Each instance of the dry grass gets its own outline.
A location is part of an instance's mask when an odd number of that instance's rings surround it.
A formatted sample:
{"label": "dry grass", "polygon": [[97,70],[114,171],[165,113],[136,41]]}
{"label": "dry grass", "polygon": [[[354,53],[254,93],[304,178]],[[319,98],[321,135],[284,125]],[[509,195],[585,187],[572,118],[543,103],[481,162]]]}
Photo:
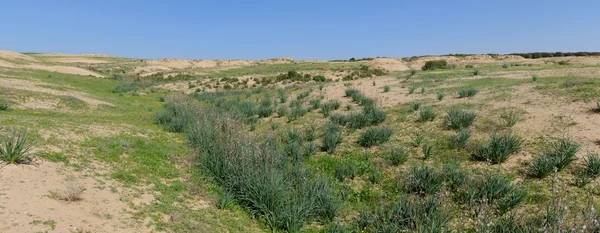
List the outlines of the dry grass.
{"label": "dry grass", "polygon": [[67,179],[67,181],[66,186],[61,190],[50,192],[52,193],[52,197],[58,200],[61,200],[70,202],[74,202],[79,201],[83,199],[82,196],[83,192],[86,190],[84,186],[75,178],[71,177]]}

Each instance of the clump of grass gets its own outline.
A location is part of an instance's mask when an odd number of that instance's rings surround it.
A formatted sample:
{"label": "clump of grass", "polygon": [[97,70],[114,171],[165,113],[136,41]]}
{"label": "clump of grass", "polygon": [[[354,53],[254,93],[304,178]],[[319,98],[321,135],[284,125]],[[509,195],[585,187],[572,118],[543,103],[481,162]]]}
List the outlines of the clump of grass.
{"label": "clump of grass", "polygon": [[422,146],[422,151],[424,160],[426,160],[432,156],[435,150],[434,146],[432,145],[428,145],[426,144]]}
{"label": "clump of grass", "polygon": [[503,214],[514,208],[524,201],[527,193],[518,186],[511,184],[511,182],[504,177],[493,173],[487,173],[476,179],[471,179],[463,185],[464,187],[457,190],[456,199],[459,202],[472,205],[488,205],[495,206],[500,214]]}
{"label": "clump of grass", "polygon": [[456,130],[464,128],[468,128],[474,122],[477,117],[477,114],[473,111],[465,110],[454,107],[452,107],[447,113],[447,115],[445,119],[446,121],[447,126],[452,129]]}
{"label": "clump of grass", "polygon": [[493,134],[489,142],[485,145],[481,145],[477,148],[473,154],[473,158],[476,160],[489,162],[493,164],[497,164],[502,163],[508,159],[510,155],[520,150],[521,145],[522,141],[519,137],[510,133],[506,133],[502,134]]}
{"label": "clump of grass", "polygon": [[453,147],[458,149],[461,148],[465,148],[471,136],[471,132],[470,130],[466,128],[461,128],[457,133],[452,139],[452,145]]}
{"label": "clump of grass", "polygon": [[532,79],[535,83],[538,79],[538,76],[536,75],[532,75]]}
{"label": "clump of grass", "polygon": [[561,171],[567,167],[571,163],[575,160],[575,154],[580,150],[580,145],[567,139],[563,139],[556,142],[553,142],[549,150],[536,157],[529,167],[529,176],[535,178],[543,178],[551,174],[556,171],[557,172]]}
{"label": "clump of grass", "polygon": [[421,87],[420,91],[420,95],[421,93],[422,95],[425,94],[425,88],[423,87]]}
{"label": "clump of grass", "polygon": [[463,185],[464,182],[467,177],[467,172],[460,168],[460,166],[456,163],[451,162],[453,163],[448,163],[443,166],[442,173],[445,177],[445,182],[448,187],[452,190],[456,190]]}
{"label": "clump of grass", "polygon": [[0,101],[0,111],[5,111],[10,109],[10,106],[8,102]]}
{"label": "clump of grass", "polygon": [[386,93],[390,91],[391,89],[391,87],[386,85],[386,86],[383,87],[383,92]]}
{"label": "clump of grass", "polygon": [[234,195],[233,196],[230,192],[226,192],[226,191],[222,193],[221,194],[216,203],[215,202],[217,208],[220,209],[228,209],[234,205],[236,201]]}
{"label": "clump of grass", "polygon": [[360,91],[350,88],[352,89],[346,89],[345,92],[345,97],[351,97],[359,93],[360,93]]}
{"label": "clump of grass", "polygon": [[332,154],[335,152],[336,148],[341,142],[343,138],[342,135],[342,127],[338,125],[331,122],[328,122],[325,126],[325,131],[324,133],[322,142],[323,150],[330,154]]}
{"label": "clump of grass", "polygon": [[473,73],[474,76],[478,76],[480,73],[480,71],[478,70],[474,70]]}
{"label": "clump of grass", "polygon": [[397,166],[404,163],[408,160],[408,154],[404,149],[397,147],[393,147],[390,149],[390,153],[389,158],[391,165],[396,166]]}
{"label": "clump of grass", "polygon": [[82,200],[82,195],[85,190],[86,190],[84,186],[76,179],[71,177],[67,181],[67,183],[64,189],[59,191],[53,192],[52,194],[56,199],[71,202],[79,201]]}
{"label": "clump of grass", "polygon": [[440,91],[439,91],[435,94],[437,94],[437,98],[439,102],[440,101],[445,97],[445,93]]}
{"label": "clump of grass", "polygon": [[422,134],[417,133],[413,139],[412,142],[413,147],[418,147],[422,145],[425,140],[425,136]]}
{"label": "clump of grass", "polygon": [[343,181],[347,178],[351,180],[352,180],[356,177],[358,170],[357,166],[353,163],[348,162],[344,162],[344,163],[339,164],[335,167],[334,174],[334,175],[338,181],[342,182]]}
{"label": "clump of grass", "polygon": [[388,141],[391,136],[393,132],[391,128],[385,127],[371,127],[366,130],[360,134],[358,141],[358,144],[364,147],[371,147],[377,145],[379,145]]}
{"label": "clump of grass", "polygon": [[463,88],[459,90],[458,95],[459,93],[459,98],[473,97],[474,96],[478,93],[478,90],[474,88]]}
{"label": "clump of grass", "polygon": [[510,111],[502,112],[501,117],[505,122],[505,125],[508,127],[512,127],[520,120],[521,116],[519,112],[517,111],[512,110]]}
{"label": "clump of grass", "polygon": [[340,108],[340,102],[337,100],[331,100],[329,101],[324,103],[320,106],[322,114],[325,116],[323,117],[329,117],[331,112]]}
{"label": "clump of grass", "polygon": [[165,97],[163,96],[159,96],[158,98],[158,102],[165,102]]}
{"label": "clump of grass", "polygon": [[441,174],[425,164],[425,166],[419,167],[412,167],[406,180],[405,187],[408,192],[420,195],[425,195],[427,194],[432,195],[438,193],[443,185],[444,179]]}
{"label": "clump of grass", "polygon": [[410,103],[410,110],[415,111],[417,111],[419,109],[423,102],[419,100],[415,100]]}
{"label": "clump of grass", "polygon": [[437,114],[436,113],[433,109],[432,107],[426,107],[420,111],[420,120],[421,122],[432,121],[436,118]]}
{"label": "clump of grass", "polygon": [[29,163],[34,155],[31,152],[33,146],[28,139],[27,134],[25,130],[12,130],[8,136],[4,138],[0,147],[0,160],[4,161],[9,164],[20,164]]}
{"label": "clump of grass", "polygon": [[584,160],[584,164],[587,175],[594,178],[598,177],[600,174],[600,157],[598,154],[594,153],[589,153]]}
{"label": "clump of grass", "polygon": [[596,100],[596,105],[594,111],[600,113],[600,99]]}
{"label": "clump of grass", "polygon": [[309,102],[310,105],[312,110],[314,110],[318,109],[321,105],[321,99],[317,98],[318,99],[311,99]]}
{"label": "clump of grass", "polygon": [[409,86],[408,89],[409,94],[411,94],[415,91],[416,87],[414,86]]}
{"label": "clump of grass", "polygon": [[287,115],[288,111],[287,107],[283,105],[282,105],[278,107],[277,112],[277,113],[279,117],[283,117]]}

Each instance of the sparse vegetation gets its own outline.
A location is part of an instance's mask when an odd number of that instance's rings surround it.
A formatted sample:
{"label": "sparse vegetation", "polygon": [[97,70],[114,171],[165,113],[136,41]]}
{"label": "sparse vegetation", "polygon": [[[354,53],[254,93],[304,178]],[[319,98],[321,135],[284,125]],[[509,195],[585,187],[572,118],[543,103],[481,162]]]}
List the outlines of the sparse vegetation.
{"label": "sparse vegetation", "polygon": [[32,155],[33,144],[29,140],[26,131],[22,130],[13,130],[2,140],[2,144],[0,146],[0,160],[1,160],[9,164],[19,164],[28,163],[31,161],[33,154]]}
{"label": "sparse vegetation", "polygon": [[385,93],[389,92],[391,89],[391,87],[387,85],[385,87],[384,85],[383,92]]}
{"label": "sparse vegetation", "polygon": [[389,128],[385,127],[371,127],[366,130],[360,134],[360,136],[358,140],[359,145],[360,145],[364,147],[371,147],[377,145],[379,145],[388,141],[391,136],[393,131]]}
{"label": "sparse vegetation", "polygon": [[497,164],[505,162],[509,157],[512,154],[520,150],[522,142],[520,138],[510,133],[496,134],[498,133],[492,135],[490,141],[486,144],[479,145],[475,150],[472,157],[476,160],[489,162],[493,164]]}
{"label": "sparse vegetation", "polygon": [[432,121],[435,119],[437,114],[436,113],[433,109],[432,107],[425,107],[427,108],[423,108],[420,112],[420,120],[421,122]]}
{"label": "sparse vegetation", "polygon": [[467,128],[473,124],[473,123],[477,117],[477,114],[473,111],[460,109],[455,107],[452,107],[447,113],[445,120],[447,125],[450,129],[458,130],[463,128]]}
{"label": "sparse vegetation", "polygon": [[543,178],[549,175],[554,171],[559,172],[566,168],[570,164],[575,160],[575,155],[580,149],[580,145],[572,141],[566,139],[562,139],[552,143],[549,150],[536,157],[529,167],[529,176],[536,178]]}
{"label": "sparse vegetation", "polygon": [[460,89],[458,93],[459,94],[459,98],[473,97],[474,96],[478,93],[478,90],[474,88],[462,88],[464,89]]}
{"label": "sparse vegetation", "polygon": [[435,60],[431,61],[427,61],[423,67],[422,68],[423,71],[430,70],[442,69],[446,69],[450,68],[446,60]]}

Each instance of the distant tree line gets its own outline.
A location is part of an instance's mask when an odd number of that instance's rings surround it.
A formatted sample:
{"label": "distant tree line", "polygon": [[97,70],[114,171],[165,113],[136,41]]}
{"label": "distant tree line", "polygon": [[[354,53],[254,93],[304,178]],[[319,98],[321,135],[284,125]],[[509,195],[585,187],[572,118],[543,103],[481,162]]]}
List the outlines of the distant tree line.
{"label": "distant tree line", "polygon": [[535,52],[531,53],[512,53],[508,55],[516,55],[521,56],[528,59],[534,59],[550,57],[557,57],[578,56],[600,56],[600,52]]}

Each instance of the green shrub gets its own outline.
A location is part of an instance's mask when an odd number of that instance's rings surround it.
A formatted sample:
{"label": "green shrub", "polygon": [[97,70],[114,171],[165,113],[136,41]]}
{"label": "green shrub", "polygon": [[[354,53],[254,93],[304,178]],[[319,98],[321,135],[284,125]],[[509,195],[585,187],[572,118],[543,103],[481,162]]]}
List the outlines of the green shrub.
{"label": "green shrub", "polygon": [[420,89],[420,94],[425,94],[425,89],[426,88],[422,87]]}
{"label": "green shrub", "polygon": [[392,147],[390,150],[389,160],[390,160],[392,166],[397,166],[404,163],[408,160],[408,154],[404,149],[397,147]]}
{"label": "green shrub", "polygon": [[464,185],[463,189],[459,189],[455,196],[459,202],[471,205],[488,204],[496,207],[501,215],[516,207],[524,201],[527,193],[518,186],[511,184],[511,182],[505,178],[499,175],[491,173],[486,173],[481,178],[472,180]]}
{"label": "green shrub", "polygon": [[152,83],[148,82],[133,82],[131,83],[127,83],[119,85],[115,87],[110,90],[111,93],[125,93],[134,91],[152,86]]}
{"label": "green shrub", "polygon": [[440,102],[445,96],[445,93],[444,92],[438,91],[437,94],[437,98]]}
{"label": "green shrub", "polygon": [[480,72],[478,71],[480,70],[474,70],[473,73],[474,76],[478,76]]}
{"label": "green shrub", "polygon": [[466,128],[461,128],[453,138],[452,141],[452,146],[457,149],[460,149],[465,148],[471,136],[471,132],[470,130]]}
{"label": "green shrub", "polygon": [[380,124],[385,121],[387,115],[383,110],[379,109],[374,106],[365,106],[362,112],[349,114],[350,115],[334,115],[330,117],[332,121],[341,125],[347,126],[352,129],[358,129],[366,127]]}
{"label": "green shrub", "polygon": [[389,92],[391,89],[391,87],[386,85],[386,87],[385,85],[383,89],[384,93],[385,93]]}
{"label": "green shrub", "polygon": [[471,97],[475,96],[478,92],[478,90],[474,88],[468,88],[466,89],[464,88],[459,90],[459,98]]}
{"label": "green shrub", "polygon": [[163,96],[159,96],[158,99],[159,102],[165,102],[165,97]]}
{"label": "green shrub", "polygon": [[311,99],[309,102],[310,105],[312,110],[314,110],[318,109],[321,105],[321,99]]}
{"label": "green shrub", "polygon": [[290,113],[288,117],[288,121],[290,121],[290,122],[303,116],[307,113],[308,113],[308,109],[303,107],[296,107],[292,108]]}
{"label": "green shrub", "polygon": [[417,111],[419,109],[423,102],[419,100],[415,100],[410,103],[410,110],[415,111]]}
{"label": "green shrub", "polygon": [[257,114],[257,110],[254,103],[249,101],[242,101],[237,105],[237,109],[243,116],[247,117],[251,117]]}
{"label": "green shrub", "polygon": [[412,94],[414,91],[416,87],[414,86],[409,86],[408,88],[409,94]]}
{"label": "green shrub", "polygon": [[449,68],[448,64],[446,60],[433,60],[431,61],[427,61],[423,67],[422,68],[423,71],[430,70],[442,69],[446,69]]}
{"label": "green shrub", "polygon": [[532,79],[534,82],[538,80],[538,76],[536,75],[532,75]]}
{"label": "green shrub", "polygon": [[441,174],[425,164],[425,166],[419,167],[412,167],[407,178],[405,183],[407,191],[410,193],[421,195],[427,195],[425,194],[433,195],[439,192],[443,185],[444,179]]}
{"label": "green shrub", "polygon": [[455,107],[452,107],[447,113],[446,119],[446,123],[449,128],[456,130],[464,128],[468,128],[475,120],[477,118],[477,114],[475,112],[467,110],[463,110]]}
{"label": "green shrub", "polygon": [[332,154],[335,152],[336,148],[341,142],[343,138],[342,135],[342,127],[338,125],[331,122],[329,122],[325,125],[325,129],[322,142],[323,150],[330,154]]}
{"label": "green shrub", "polygon": [[379,145],[388,141],[391,136],[393,132],[392,129],[385,127],[371,127],[366,130],[360,134],[358,141],[358,144],[364,147],[371,147],[377,145]]}
{"label": "green shrub", "polygon": [[9,164],[18,164],[29,163],[34,155],[31,152],[33,146],[30,142],[27,137],[26,131],[22,130],[18,131],[13,129],[7,137],[3,138],[2,143],[0,146],[0,160],[1,160]]}
{"label": "green shrub", "polygon": [[355,95],[360,93],[361,92],[355,89],[346,89],[345,92],[345,97],[351,97]]}
{"label": "green shrub", "polygon": [[235,198],[231,193],[227,192],[223,192],[219,197],[216,203],[216,207],[219,209],[228,209],[235,204]]}
{"label": "green shrub", "polygon": [[506,133],[500,134],[495,133],[492,136],[488,144],[486,145],[479,145],[473,154],[473,158],[476,160],[489,162],[493,164],[497,164],[502,163],[508,159],[510,155],[520,150],[520,148],[522,141],[519,137],[514,135],[510,133]]}
{"label": "green shrub", "polygon": [[8,102],[1,102],[0,100],[0,111],[4,111],[9,110],[10,106]]}
{"label": "green shrub", "polygon": [[273,114],[274,110],[272,107],[268,106],[260,106],[257,112],[259,117],[264,118],[269,117]]}
{"label": "green shrub", "polygon": [[554,162],[552,158],[543,154],[541,155],[536,157],[530,165],[529,164],[528,171],[528,176],[535,178],[543,178],[553,173],[556,168],[555,167]]}
{"label": "green shrub", "polygon": [[501,66],[505,69],[508,69],[509,65],[508,67],[508,64],[504,64]]}
{"label": "green shrub", "polygon": [[589,154],[588,154],[584,160],[584,164],[586,171],[587,175],[594,178],[599,176],[600,174],[600,156],[597,154],[591,153]]}
{"label": "green shrub", "polygon": [[552,151],[546,153],[547,156],[551,156],[555,162],[555,165],[558,171],[562,171],[565,168],[572,162],[576,159],[575,155],[580,149],[580,145],[570,140],[563,139],[553,143],[551,146]]}
{"label": "green shrub", "polygon": [[432,121],[436,118],[436,114],[432,107],[426,107],[420,111],[420,120],[421,122]]}

